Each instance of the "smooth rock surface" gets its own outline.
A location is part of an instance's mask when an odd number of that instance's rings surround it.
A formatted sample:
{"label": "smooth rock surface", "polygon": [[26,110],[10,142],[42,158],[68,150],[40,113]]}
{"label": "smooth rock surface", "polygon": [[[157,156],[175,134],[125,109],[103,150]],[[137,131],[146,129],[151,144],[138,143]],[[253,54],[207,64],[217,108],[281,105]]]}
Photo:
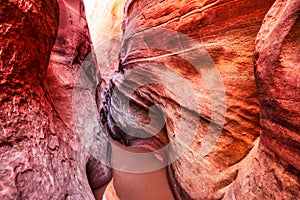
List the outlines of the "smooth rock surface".
{"label": "smooth rock surface", "polygon": [[[256,145],[242,163],[242,167],[234,183],[226,195],[224,199],[274,199],[278,200],[285,199],[299,199],[300,195],[299,150],[299,119],[300,115],[299,104],[299,74],[300,70],[299,59],[299,21],[300,1],[287,0],[285,1],[276,1],[264,19],[262,26],[257,36],[254,55],[255,57],[255,73],[257,85],[260,107],[260,120],[261,130],[260,143]],[[244,196],[240,194],[248,194]]]}

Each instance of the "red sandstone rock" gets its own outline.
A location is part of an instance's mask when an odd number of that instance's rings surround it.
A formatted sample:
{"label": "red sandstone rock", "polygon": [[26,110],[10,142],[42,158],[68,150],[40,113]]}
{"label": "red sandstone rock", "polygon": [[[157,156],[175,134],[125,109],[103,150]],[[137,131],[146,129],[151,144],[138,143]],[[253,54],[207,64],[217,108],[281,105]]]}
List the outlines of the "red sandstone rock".
{"label": "red sandstone rock", "polygon": [[[255,147],[242,163],[242,167],[234,184],[224,199],[266,199],[299,199],[300,195],[299,152],[299,119],[300,115],[299,104],[299,75],[299,35],[299,21],[300,1],[287,0],[285,1],[276,1],[265,17],[261,28],[257,36],[254,55],[255,57],[255,73],[257,85],[260,107],[261,143]],[[247,193],[246,198],[240,195]]]}
{"label": "red sandstone rock", "polygon": [[293,0],[287,0],[285,1],[277,1],[270,10],[266,16],[262,26],[258,34],[256,42],[255,55],[256,59],[255,64],[257,87],[259,92],[261,124],[262,131],[261,138],[262,143],[273,152],[290,165],[300,171],[300,81],[300,52],[299,48],[300,44],[300,19],[299,15],[300,9],[300,2]]}
{"label": "red sandstone rock", "polygon": [[[91,188],[96,189],[104,185],[110,179],[110,171],[95,160],[79,141],[78,135],[74,130],[72,118],[71,89],[75,78],[74,74],[91,50],[91,45],[84,13],[82,1],[58,1],[59,5],[54,1],[36,1],[1,1],[0,48],[0,105],[1,109],[0,116],[0,198],[5,200],[12,199],[94,199]],[[49,72],[46,82],[46,76],[49,59],[52,48],[51,61]],[[96,65],[95,61],[91,58],[85,64]]]}
{"label": "red sandstone rock", "polygon": [[[259,2],[251,1],[223,1],[209,2],[189,1],[178,3],[166,1],[126,1],[123,28],[124,32],[121,50],[119,74],[114,75],[112,91],[119,90],[122,94],[131,96],[131,104],[134,117],[147,123],[147,111],[152,103],[157,103],[163,105],[167,116],[165,135],[158,135],[154,138],[164,145],[176,137],[189,137],[196,133],[192,143],[188,145],[184,155],[170,166],[170,177],[176,198],[189,199],[218,199],[223,196],[228,185],[233,182],[239,169],[238,164],[248,153],[259,134],[259,112],[253,70],[253,52],[255,38],[265,14],[272,5],[272,1]],[[168,68],[177,73],[190,84],[193,93],[197,99],[197,106],[183,105],[180,98],[168,91],[168,86],[164,88],[164,78],[168,72]],[[111,130],[113,135],[125,144],[154,149],[161,147],[151,145],[149,140],[138,140],[119,131],[118,124],[114,125],[115,117],[123,114],[125,119],[130,117],[130,112],[119,112],[124,110],[124,105],[113,95],[111,102]],[[201,52],[201,48],[205,49],[211,57],[224,84],[222,89],[222,82],[216,87],[207,86],[207,80],[213,71],[207,73],[201,68],[202,77],[196,69],[187,62],[196,58]],[[217,132],[219,128],[223,126],[223,130],[214,148],[202,156],[201,145],[205,141],[212,113],[215,115],[213,119],[216,124],[211,133]],[[128,88],[132,87],[131,82],[126,83],[122,88],[122,78],[129,74],[134,74],[128,79],[141,88],[133,95]],[[162,28],[178,31],[191,39],[182,41],[179,35],[158,30]],[[182,136],[178,128],[181,122],[187,124],[186,136]],[[157,45],[152,49],[153,43],[159,44],[163,48],[168,46],[170,55],[166,54],[166,50],[159,50]],[[145,78],[161,86],[149,85],[142,85]],[[200,115],[200,124],[195,127],[191,122],[197,120],[195,113]],[[168,67],[156,67],[157,62]],[[188,107],[189,111],[184,111],[180,106]],[[226,117],[225,122],[221,121],[224,113]],[[206,63],[199,63],[204,67],[210,62]],[[183,98],[190,98],[186,93]],[[225,93],[223,97],[222,91],[225,87]]]}
{"label": "red sandstone rock", "polygon": [[[59,1],[60,9],[60,19],[57,39],[55,44],[51,53],[50,61],[47,74],[47,82],[49,86],[49,90],[56,110],[66,125],[75,133],[79,132],[79,139],[86,150],[94,152],[89,163],[87,165],[88,178],[90,182],[92,189],[100,188],[110,180],[111,174],[110,169],[101,164],[98,157],[102,155],[107,156],[107,139],[101,130],[98,123],[92,123],[87,116],[90,109],[94,109],[93,114],[97,112],[95,101],[97,84],[99,84],[100,79],[100,75],[85,15],[84,6],[82,0],[72,1]],[[88,81],[90,85],[86,91],[85,85]],[[92,129],[93,135],[85,127]],[[86,142],[87,139],[93,142]],[[94,135],[99,134],[99,137]],[[83,78],[89,79],[87,81]]]}
{"label": "red sandstone rock", "polygon": [[[97,189],[107,183],[112,173],[99,160],[107,159],[107,139],[103,132],[104,127],[98,124],[98,115],[89,116],[101,109],[101,118],[113,138],[129,147],[156,150],[172,141],[176,143],[167,150],[155,155],[163,164],[174,156],[177,149],[184,154],[167,168],[170,186],[176,199],[213,199],[235,200],[273,199],[300,199],[299,160],[299,115],[299,57],[299,18],[300,2],[296,0],[275,1],[269,0],[261,2],[240,0],[200,1],[142,1],[130,0],[126,1],[123,25],[123,38],[120,44],[118,38],[108,41],[98,52],[99,65],[97,66],[81,1],[58,1],[59,9],[56,1],[5,1],[1,4],[0,43],[0,199],[94,199],[91,189]],[[165,119],[167,124],[155,136],[145,139],[131,136],[138,133],[142,136],[155,133]],[[118,32],[113,20],[105,22],[114,33]],[[153,104],[162,105],[163,113],[154,107],[150,109]],[[215,141],[213,136],[222,128],[222,132]],[[98,84],[100,80],[99,71],[103,72],[101,88]],[[119,63],[115,61],[121,44]],[[113,197],[119,192],[109,188]],[[255,64],[256,81],[253,71],[253,60]],[[182,148],[179,138],[187,147]],[[146,168],[144,163],[140,161],[139,166]],[[193,98],[198,99],[195,107]],[[127,101],[130,96],[130,103],[128,108]],[[112,76],[111,85],[107,84]],[[101,195],[102,190],[95,193]],[[96,33],[102,33],[96,28]],[[183,130],[179,125],[184,124]],[[109,88],[109,92],[102,90]]]}
{"label": "red sandstone rock", "polygon": [[241,169],[234,183],[224,198],[225,199],[274,199],[278,200],[285,199],[299,199],[300,195],[299,152],[299,119],[300,115],[299,104],[299,81],[298,83],[300,69],[299,66],[299,45],[300,41],[299,26],[299,22],[300,1],[287,0],[285,1],[276,1],[264,19],[262,26],[257,36],[255,48],[255,73],[257,85],[260,107],[260,115],[261,135],[260,143],[253,148],[245,160],[241,162]]}
{"label": "red sandstone rock", "polygon": [[[141,147],[152,150],[157,150],[175,138],[187,139],[189,135],[193,135],[193,124],[200,114],[200,122],[192,144],[188,144],[184,155],[169,166],[169,175],[170,185],[177,199],[291,199],[299,197],[299,175],[297,175],[299,161],[298,136],[299,129],[297,104],[298,92],[297,73],[293,74],[285,67],[278,71],[274,70],[270,73],[257,74],[258,78],[257,83],[261,108],[262,141],[260,145],[258,139],[260,132],[258,99],[253,70],[255,39],[264,18],[263,26],[258,37],[256,66],[263,71],[269,68],[270,62],[277,66],[279,57],[282,63],[298,70],[298,43],[297,22],[284,43],[280,40],[291,28],[299,13],[296,1],[277,2],[265,18],[274,1],[187,1],[183,2],[155,1],[126,1],[123,25],[123,37],[118,71],[113,75],[110,91],[111,98],[108,111],[108,125],[113,138],[128,146]],[[202,71],[202,78],[195,68],[196,56],[201,55],[200,47],[209,53],[224,83],[226,105],[222,99],[222,85],[210,89],[205,79],[214,71]],[[179,83],[186,84],[181,80],[186,80],[190,85],[197,99],[198,106],[195,108],[181,100],[168,84],[170,78],[168,69],[179,74],[184,79],[177,79]],[[150,123],[159,124],[161,117],[157,115],[149,121],[148,112],[153,104],[163,105],[166,119],[166,124],[162,132],[149,139],[131,136],[132,133],[151,133],[151,129],[140,128]],[[217,139],[214,148],[203,153],[202,145],[206,144],[207,134],[211,118],[217,124],[211,133],[216,133],[221,126],[222,132]],[[184,123],[187,128],[183,134],[178,132],[180,123]],[[269,122],[280,124],[280,129],[270,126]],[[201,63],[203,67],[211,65],[208,59]],[[191,100],[193,95],[182,93],[184,98]],[[289,96],[289,101],[276,101],[274,97],[281,99]],[[288,110],[287,105],[294,105],[296,111]],[[226,109],[224,127],[222,117],[223,109]],[[279,83],[277,87],[281,92],[270,88]],[[281,73],[291,74],[285,82],[286,76]],[[278,52],[283,43],[283,53]],[[273,55],[275,59],[270,61],[268,57]],[[126,103],[130,97],[129,110]],[[291,169],[288,164],[296,168],[296,171]],[[165,152],[170,160],[170,152]],[[274,49],[271,45],[280,45]],[[272,39],[267,38],[272,34],[274,35]],[[271,28],[274,22],[276,29]],[[178,31],[185,36],[173,32]],[[287,121],[290,116],[295,118]],[[271,101],[277,103],[271,106]],[[189,110],[182,110],[183,106]],[[173,150],[180,146],[175,145]],[[283,31],[283,36],[278,35]],[[267,43],[263,47],[259,45]],[[259,49],[263,48],[263,54]],[[275,109],[278,114],[273,113]],[[285,175],[280,173],[286,171]]]}

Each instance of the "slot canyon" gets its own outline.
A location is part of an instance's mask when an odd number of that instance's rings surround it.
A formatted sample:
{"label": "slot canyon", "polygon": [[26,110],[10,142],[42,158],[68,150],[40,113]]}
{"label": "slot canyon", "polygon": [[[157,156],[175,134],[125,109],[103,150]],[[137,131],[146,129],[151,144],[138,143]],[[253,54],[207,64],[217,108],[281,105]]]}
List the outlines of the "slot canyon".
{"label": "slot canyon", "polygon": [[0,0],[0,199],[7,200],[53,200],[235,200],[300,200],[300,0],[72,0]]}

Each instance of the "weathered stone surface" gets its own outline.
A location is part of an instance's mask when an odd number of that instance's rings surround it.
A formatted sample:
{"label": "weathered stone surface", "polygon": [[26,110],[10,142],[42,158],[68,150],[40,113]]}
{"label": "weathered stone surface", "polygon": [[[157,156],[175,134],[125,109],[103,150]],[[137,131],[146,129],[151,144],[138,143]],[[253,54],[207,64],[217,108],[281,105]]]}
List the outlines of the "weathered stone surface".
{"label": "weathered stone surface", "polygon": [[290,200],[294,200],[299,199],[300,194],[299,191],[300,187],[299,172],[289,165],[279,157],[272,152],[257,141],[255,145],[249,154],[240,164],[240,169],[237,176],[236,180],[232,183],[230,188],[223,198],[225,200],[230,200],[234,199],[239,200],[254,200],[258,199],[277,200],[286,199]]}
{"label": "weathered stone surface", "polygon": [[[139,199],[172,199],[171,188],[175,199],[205,199],[242,200],[267,199],[300,199],[299,120],[300,116],[299,99],[300,43],[299,0],[234,1],[230,0],[184,1],[148,1],[128,0],[125,4],[122,41],[119,36],[121,12],[124,2],[119,0],[92,4],[94,12],[88,16],[93,25],[92,37],[96,47],[97,64],[81,0],[37,1],[6,1],[1,1],[0,14],[0,108],[0,199],[94,199],[93,192],[100,200],[104,189],[112,174],[109,168],[99,161],[111,159],[104,130],[115,140],[123,145],[125,152],[141,152],[155,151],[149,162],[141,162],[135,158],[131,161],[117,150],[116,141],[111,142],[114,180],[114,189],[110,184],[107,199],[135,197]],[[154,168],[151,173],[138,174],[120,170],[136,166],[137,173],[150,168],[154,162]],[[172,142],[168,148],[156,151]],[[101,17],[102,23],[96,23]],[[108,10],[100,12],[104,8]]]}
{"label": "weathered stone surface", "polygon": [[278,200],[283,199],[299,199],[300,195],[299,150],[299,119],[300,115],[299,104],[299,74],[300,70],[299,61],[299,49],[300,35],[298,30],[300,25],[299,21],[300,1],[287,0],[285,1],[276,1],[264,19],[262,26],[257,36],[255,48],[255,73],[257,85],[260,107],[260,121],[261,129],[260,144],[257,143],[256,147],[252,149],[248,156],[241,163],[241,168],[235,181],[224,199],[274,199]]}
{"label": "weathered stone surface", "polygon": [[[262,26],[257,36],[255,48],[255,73],[259,98],[260,108],[261,142],[257,148],[253,149],[249,157],[245,161],[233,186],[226,199],[232,199],[232,195],[237,199],[299,199],[300,195],[299,150],[299,119],[300,115],[299,104],[299,74],[300,70],[299,61],[299,48],[300,38],[299,29],[300,23],[299,19],[300,5],[299,1],[288,0],[286,1],[276,1],[264,19]],[[250,194],[245,198],[241,198],[239,194],[244,193]]]}
{"label": "weathered stone surface", "polygon": [[[106,156],[107,143],[107,139],[98,127],[98,123],[92,123],[87,115],[89,108],[97,110],[95,102],[96,88],[101,78],[90,36],[83,3],[81,0],[73,1],[64,1],[59,1],[60,9],[60,16],[58,34],[56,42],[51,53],[50,61],[47,76],[47,80],[51,97],[52,97],[55,108],[66,125],[74,132],[79,132],[81,143],[85,143],[83,146],[88,150],[95,148],[99,145],[99,149],[104,150],[102,155]],[[88,176],[92,189],[96,189],[102,186],[110,180],[111,174],[109,168],[100,163],[96,163],[99,155],[94,154],[93,156],[97,158],[90,158],[87,167]],[[96,138],[86,131],[87,126],[97,132],[100,136]],[[97,140],[89,143],[95,144],[86,144],[86,138]],[[89,88],[84,88],[87,82],[91,83]],[[80,117],[79,113],[83,114]],[[86,76],[88,81],[85,80]],[[87,76],[86,74],[92,74]],[[92,126],[97,126],[96,128]]]}
{"label": "weathered stone surface", "polygon": [[300,170],[300,81],[300,50],[299,46],[300,42],[300,19],[299,15],[300,11],[300,1],[290,0],[288,1],[277,1],[269,11],[259,32],[256,42],[255,54],[256,58],[255,63],[257,87],[259,92],[261,123],[262,133],[261,140],[264,145],[286,162],[298,170]]}
{"label": "weathered stone surface", "polygon": [[[192,129],[198,112],[200,119],[193,142],[189,144],[183,156],[168,167],[168,176],[175,199],[288,199],[298,198],[299,176],[294,174],[298,171],[299,157],[298,139],[299,125],[299,112],[297,108],[298,89],[297,74],[284,67],[278,71],[278,59],[287,66],[299,71],[297,23],[291,28],[299,13],[296,1],[276,2],[265,19],[265,16],[275,1],[186,1],[182,2],[156,1],[126,1],[123,25],[123,33],[118,71],[113,74],[109,93],[111,97],[108,103],[108,125],[111,136],[124,145],[156,150],[178,138],[185,139],[196,130]],[[192,88],[197,99],[197,104],[195,108],[176,96],[178,91],[168,85],[168,79],[176,77],[169,73],[169,69],[179,74]],[[206,79],[212,71],[204,71],[205,67],[211,64],[203,52],[201,75],[195,68],[196,55],[201,55],[201,49],[206,49],[222,79],[225,90],[225,96],[222,100],[222,82],[213,89],[208,86]],[[159,113],[149,120],[148,112],[153,104],[162,105],[166,119],[165,127],[159,134],[147,139],[132,136],[132,133],[151,133],[151,129],[141,128],[141,124],[146,125],[151,122],[158,126],[162,118]],[[201,149],[207,139],[210,120],[215,122],[212,133],[216,133],[222,126],[222,132],[217,139],[215,147],[205,155]],[[258,74],[257,86],[259,92],[261,115],[258,104],[258,97],[253,70],[254,48],[256,48],[258,59],[255,64],[267,73]],[[273,71],[269,73],[269,53],[275,56]],[[282,33],[286,34],[291,30],[285,42],[276,39]],[[181,122],[188,126],[183,134],[178,132]],[[258,37],[257,47],[254,46],[256,37],[263,21],[263,26]],[[265,53],[260,53],[260,44],[271,44],[263,48]],[[262,126],[262,140],[259,144],[260,122]],[[272,104],[274,97],[280,98],[280,103]],[[189,100],[193,97],[183,92],[182,96]],[[168,150],[163,157],[170,159],[171,154]],[[174,30],[179,32],[190,39],[174,34]],[[296,106],[296,111],[288,109],[288,105]],[[280,124],[280,130],[268,122]],[[285,48],[279,53],[280,48],[271,45],[281,45]],[[270,88],[279,83],[277,87],[281,92]],[[282,72],[290,74],[286,81],[287,74],[283,78]],[[286,95],[291,100],[281,101]],[[225,110],[225,121],[223,125],[222,116]],[[270,28],[274,22],[277,29]],[[269,42],[267,37],[274,34]],[[180,78],[176,80],[185,85]],[[292,170],[289,164],[297,169]],[[259,122],[259,115],[263,118]],[[287,121],[292,115],[293,119]],[[127,104],[130,98],[129,108]]]}
{"label": "weathered stone surface", "polygon": [[[110,170],[98,163],[82,145],[77,133],[74,129],[74,122],[72,118],[72,88],[76,78],[76,72],[92,49],[82,2],[78,1],[35,1],[1,1],[0,38],[1,42],[0,49],[0,105],[1,109],[0,118],[0,199],[95,199],[91,189],[97,189],[107,183],[110,178]],[[83,66],[96,68],[95,59],[91,56]],[[51,53],[51,59],[47,79],[46,74]],[[95,108],[96,104],[94,99],[93,104]]]}

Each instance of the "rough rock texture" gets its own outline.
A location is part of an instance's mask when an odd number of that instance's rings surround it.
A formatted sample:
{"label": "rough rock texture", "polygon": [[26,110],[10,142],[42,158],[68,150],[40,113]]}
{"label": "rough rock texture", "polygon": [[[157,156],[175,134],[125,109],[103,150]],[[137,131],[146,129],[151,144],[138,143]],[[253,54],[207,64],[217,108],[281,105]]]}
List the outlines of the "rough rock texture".
{"label": "rough rock texture", "polygon": [[[125,5],[123,32],[118,70],[112,77],[107,105],[108,128],[112,137],[124,145],[156,150],[172,141],[181,140],[185,142],[196,133],[191,144],[187,143],[183,156],[170,165],[168,177],[175,199],[299,199],[299,113],[298,104],[299,92],[298,73],[294,71],[299,71],[298,22],[294,23],[299,14],[298,1],[277,1],[265,18],[266,14],[274,2],[273,0],[259,1],[232,1],[228,0],[210,1],[144,1],[128,0]],[[163,114],[167,123],[157,135],[145,139],[140,137],[157,133],[147,126],[140,126],[151,124],[158,127]],[[188,84],[194,93],[190,96],[182,89],[169,87],[170,77],[183,85]],[[178,149],[182,151],[182,146],[176,144],[161,154],[165,160],[172,159],[172,153]],[[162,112],[155,112],[153,118],[149,119],[148,114],[153,104],[159,104],[164,108]],[[212,79],[219,85],[209,85],[212,72],[218,79],[218,72],[222,80]],[[256,59],[257,75],[257,88],[256,87],[253,68],[254,56]],[[197,106],[187,103],[184,99],[197,99]],[[214,63],[211,63],[201,49],[205,49]],[[202,146],[211,143],[216,144],[212,150],[208,145],[206,150]],[[262,127],[262,142],[258,139],[260,134],[260,122]],[[169,73],[177,72],[182,79]],[[194,68],[199,63],[201,73]],[[180,124],[184,124],[187,129],[180,129]],[[177,95],[180,90],[184,100]],[[260,107],[259,109],[257,89],[259,93]],[[199,117],[199,126],[194,127]],[[136,137],[131,134],[143,133]],[[259,31],[256,47],[255,41]],[[213,135],[218,136],[215,142]],[[222,133],[217,134],[222,127]],[[174,32],[179,31],[183,36]],[[225,122],[222,118],[225,113]],[[213,125],[209,126],[212,119]],[[255,57],[253,51],[256,48]]]}
{"label": "rough rock texture", "polygon": [[[0,9],[0,199],[94,199],[92,191],[100,196],[104,185],[111,179],[111,170],[103,164],[109,164],[110,154],[104,129],[116,141],[133,149],[137,147],[156,151],[168,144],[173,144],[156,152],[156,163],[161,163],[161,167],[167,166],[169,183],[175,199],[272,200],[296,200],[300,198],[300,149],[299,142],[300,94],[299,77],[300,67],[299,0],[266,0],[262,1],[246,0],[186,0],[182,1],[166,0],[128,0],[125,4],[122,41],[118,35],[120,26],[120,11],[124,1],[112,1],[92,4],[96,10],[107,5],[107,12],[95,12],[90,15],[91,19],[105,18],[101,24],[95,24],[92,29],[99,64],[97,66],[81,0],[40,1],[36,0],[3,0]],[[132,164],[143,169],[149,167],[147,163],[126,160],[121,166]],[[119,194],[110,185],[108,198],[113,198]],[[127,157],[120,154],[112,160],[117,162]],[[127,176],[124,185],[132,177]]]}
{"label": "rough rock texture", "polygon": [[[70,106],[68,88],[71,84],[63,85],[65,79],[60,80],[61,77],[69,75],[69,70],[79,66],[83,59],[91,50],[91,46],[83,11],[82,1],[41,1],[37,0],[25,1],[1,0],[0,15],[0,71],[0,111],[0,198],[5,200],[12,199],[94,199],[91,187],[95,189],[105,184],[109,179],[110,175],[109,171],[94,160],[86,149],[80,144],[78,134],[74,132],[70,118]],[[46,77],[47,69],[51,51],[54,44],[55,44],[51,60],[50,71],[47,84]],[[57,53],[57,49],[62,51],[61,42],[68,45],[64,52]],[[99,175],[99,179],[95,181],[86,177],[95,177],[95,172]],[[62,34],[72,34],[73,38]],[[96,64],[90,59],[91,66]],[[60,98],[66,100],[63,105]],[[76,26],[69,26],[75,21]],[[48,85],[53,80],[54,84]],[[59,71],[59,75],[53,74]],[[61,95],[64,91],[66,96]],[[73,80],[75,77],[66,80]],[[65,86],[65,90],[60,88]]]}
{"label": "rough rock texture", "polygon": [[[283,199],[299,199],[300,195],[299,150],[299,119],[300,115],[299,102],[299,74],[300,70],[299,59],[299,50],[300,36],[299,31],[300,23],[299,19],[300,7],[300,1],[287,0],[285,1],[276,1],[264,19],[262,26],[257,36],[254,55],[255,57],[255,71],[260,107],[260,120],[261,130],[260,143],[252,150],[250,154],[245,160],[234,184],[225,199],[274,199],[278,200]],[[240,194],[248,193],[247,198],[242,198]]]}
{"label": "rough rock texture", "polygon": [[[93,149],[93,154],[87,166],[88,177],[93,190],[101,187],[110,180],[111,174],[110,169],[98,162],[100,155],[106,157],[107,139],[103,133],[99,128],[99,123],[90,123],[88,115],[91,108],[96,113],[97,108],[95,102],[97,84],[99,84],[100,74],[91,40],[86,18],[83,2],[80,0],[67,1],[59,0],[60,10],[59,26],[57,39],[52,51],[47,76],[47,82],[49,86],[50,95],[57,111],[64,122],[73,132],[79,132],[80,140],[86,150],[91,150],[91,148],[99,148],[97,151]],[[93,135],[87,130],[87,126],[93,131]],[[87,88],[85,84],[90,84]]]}
{"label": "rough rock texture", "polygon": [[[114,71],[117,70],[119,54],[121,42],[122,29],[121,28],[125,0],[104,0],[100,2],[97,0],[84,0],[85,5],[86,15],[89,26],[92,41],[94,46],[98,64],[100,70],[101,76],[101,97],[105,97],[105,92],[108,88],[110,79]],[[105,191],[105,195],[106,199],[111,200],[115,200],[119,199],[119,198],[113,184],[112,180]],[[103,106],[102,101],[105,102],[105,98],[100,100],[99,105]],[[133,184],[131,180],[131,187]]]}
{"label": "rough rock texture", "polygon": [[[285,1],[276,1],[264,19],[262,26],[257,36],[255,48],[255,73],[260,105],[260,121],[261,129],[260,144],[251,151],[250,155],[243,161],[242,169],[240,170],[236,180],[225,199],[291,199],[295,200],[300,198],[299,147],[299,119],[300,115],[299,102],[299,74],[300,70],[299,59],[299,50],[300,36],[299,32],[300,24],[299,18],[300,8],[300,1],[287,0]],[[247,197],[240,196],[247,193]]]}
{"label": "rough rock texture", "polygon": [[277,1],[267,15],[261,29],[258,34],[256,42],[255,55],[256,59],[255,62],[257,87],[259,92],[261,123],[262,132],[261,139],[263,144],[290,165],[300,171],[300,81],[300,50],[299,46],[300,42],[300,1],[290,0],[288,1]]}

